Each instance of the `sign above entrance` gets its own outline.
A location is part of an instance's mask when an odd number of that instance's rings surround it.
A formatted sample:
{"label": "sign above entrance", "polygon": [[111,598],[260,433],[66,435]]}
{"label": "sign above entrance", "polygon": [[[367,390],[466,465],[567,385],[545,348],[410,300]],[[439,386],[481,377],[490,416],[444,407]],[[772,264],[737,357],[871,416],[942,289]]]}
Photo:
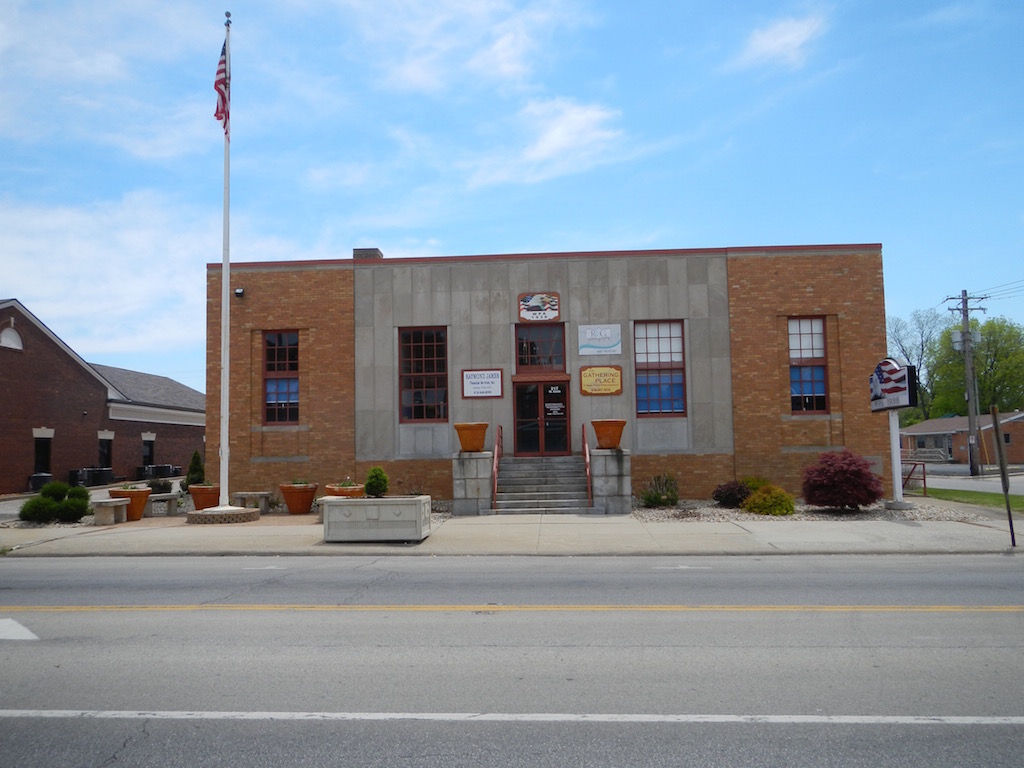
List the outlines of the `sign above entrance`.
{"label": "sign above entrance", "polygon": [[475,370],[462,370],[462,398],[475,398],[502,397],[502,369],[479,369]]}
{"label": "sign above entrance", "polygon": [[618,366],[585,366],[580,368],[580,383],[581,393],[585,395],[619,395],[622,391],[622,368]]}
{"label": "sign above entrance", "polygon": [[551,321],[558,320],[560,316],[559,293],[524,293],[519,295],[519,318],[526,321]]}

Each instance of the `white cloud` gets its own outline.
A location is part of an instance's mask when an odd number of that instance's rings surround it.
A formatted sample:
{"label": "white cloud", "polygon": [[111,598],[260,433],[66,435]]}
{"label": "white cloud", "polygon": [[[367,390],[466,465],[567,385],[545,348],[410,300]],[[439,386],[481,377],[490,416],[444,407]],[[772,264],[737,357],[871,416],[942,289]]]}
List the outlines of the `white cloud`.
{"label": "white cloud", "polygon": [[518,82],[532,74],[541,43],[554,29],[578,23],[583,18],[572,10],[573,0],[539,0],[523,3],[506,0],[436,0],[428,4],[417,0],[339,0],[339,4],[351,11],[362,38],[372,48],[367,57],[383,71],[386,84],[394,89],[427,92],[445,90],[468,75],[481,76],[492,82]]}
{"label": "white cloud", "polygon": [[785,19],[777,21],[766,27],[754,30],[750,35],[742,52],[731,63],[731,68],[740,69],[767,65],[780,65],[797,70],[804,64],[810,43],[825,33],[828,25],[823,17],[815,15],[800,19]]}
{"label": "white cloud", "polygon": [[567,98],[531,102],[519,113],[519,120],[526,138],[520,150],[501,152],[473,163],[470,186],[481,186],[503,183],[534,183],[560,176],[582,172],[598,165],[614,161],[617,157],[615,151],[622,139],[622,131],[609,126],[619,116],[618,112],[597,104],[579,104]]}

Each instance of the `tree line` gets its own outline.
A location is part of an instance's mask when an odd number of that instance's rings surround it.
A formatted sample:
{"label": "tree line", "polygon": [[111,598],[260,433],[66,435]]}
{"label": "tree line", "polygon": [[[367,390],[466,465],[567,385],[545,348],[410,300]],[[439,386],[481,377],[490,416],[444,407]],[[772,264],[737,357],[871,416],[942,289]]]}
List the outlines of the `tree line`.
{"label": "tree line", "polygon": [[[887,316],[888,355],[916,367],[918,379],[918,407],[900,410],[900,426],[906,426],[932,418],[967,414],[964,352],[954,346],[954,334],[962,329],[961,323],[934,309],[912,311],[909,319]],[[988,413],[993,404],[1002,413],[1024,408],[1024,327],[1001,317],[994,317],[983,322],[972,317],[970,321],[971,332],[980,332],[980,340],[971,343],[980,415]]]}

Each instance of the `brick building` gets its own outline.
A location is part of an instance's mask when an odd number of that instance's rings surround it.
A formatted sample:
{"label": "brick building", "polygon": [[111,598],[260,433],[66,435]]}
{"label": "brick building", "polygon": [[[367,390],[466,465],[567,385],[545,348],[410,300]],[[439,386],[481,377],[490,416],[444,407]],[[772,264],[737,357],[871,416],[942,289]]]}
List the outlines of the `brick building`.
{"label": "brick building", "polygon": [[[970,462],[968,448],[968,416],[954,416],[927,420],[900,430],[901,448],[910,459],[966,464]],[[1000,432],[1007,463],[1012,464],[1024,464],[1024,413],[1017,411],[1010,413],[999,413]],[[978,419],[979,447],[979,460],[981,464],[994,465],[998,463],[992,414],[979,414]]]}
{"label": "brick building", "polygon": [[[759,474],[799,494],[802,469],[823,451],[847,447],[871,460],[890,488],[887,417],[870,411],[869,377],[886,350],[881,246],[874,244],[385,259],[378,249],[356,249],[351,260],[231,264],[230,490],[275,490],[278,483],[301,478],[322,483],[364,478],[368,467],[382,464],[391,478],[393,492],[421,492],[452,499],[453,456],[459,451],[454,422],[487,422],[489,450],[500,428],[507,456],[551,456],[580,453],[592,418],[625,418],[623,445],[630,455],[633,488],[642,489],[656,474],[673,474],[684,497],[706,498],[723,481]],[[208,475],[218,456],[221,264],[208,267]]]}
{"label": "brick building", "polygon": [[0,493],[19,493],[50,479],[98,484],[137,477],[141,466],[187,465],[194,451],[204,452],[205,395],[170,379],[118,368],[88,364],[17,300],[0,301],[0,455]]}

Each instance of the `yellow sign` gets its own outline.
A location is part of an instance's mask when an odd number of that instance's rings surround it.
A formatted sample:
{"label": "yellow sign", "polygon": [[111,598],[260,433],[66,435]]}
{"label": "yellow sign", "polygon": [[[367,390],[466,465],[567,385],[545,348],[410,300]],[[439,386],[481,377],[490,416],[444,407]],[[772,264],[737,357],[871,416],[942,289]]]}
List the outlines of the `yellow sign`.
{"label": "yellow sign", "polygon": [[585,395],[619,395],[622,391],[622,368],[618,366],[588,366],[580,368],[580,383],[581,393]]}

